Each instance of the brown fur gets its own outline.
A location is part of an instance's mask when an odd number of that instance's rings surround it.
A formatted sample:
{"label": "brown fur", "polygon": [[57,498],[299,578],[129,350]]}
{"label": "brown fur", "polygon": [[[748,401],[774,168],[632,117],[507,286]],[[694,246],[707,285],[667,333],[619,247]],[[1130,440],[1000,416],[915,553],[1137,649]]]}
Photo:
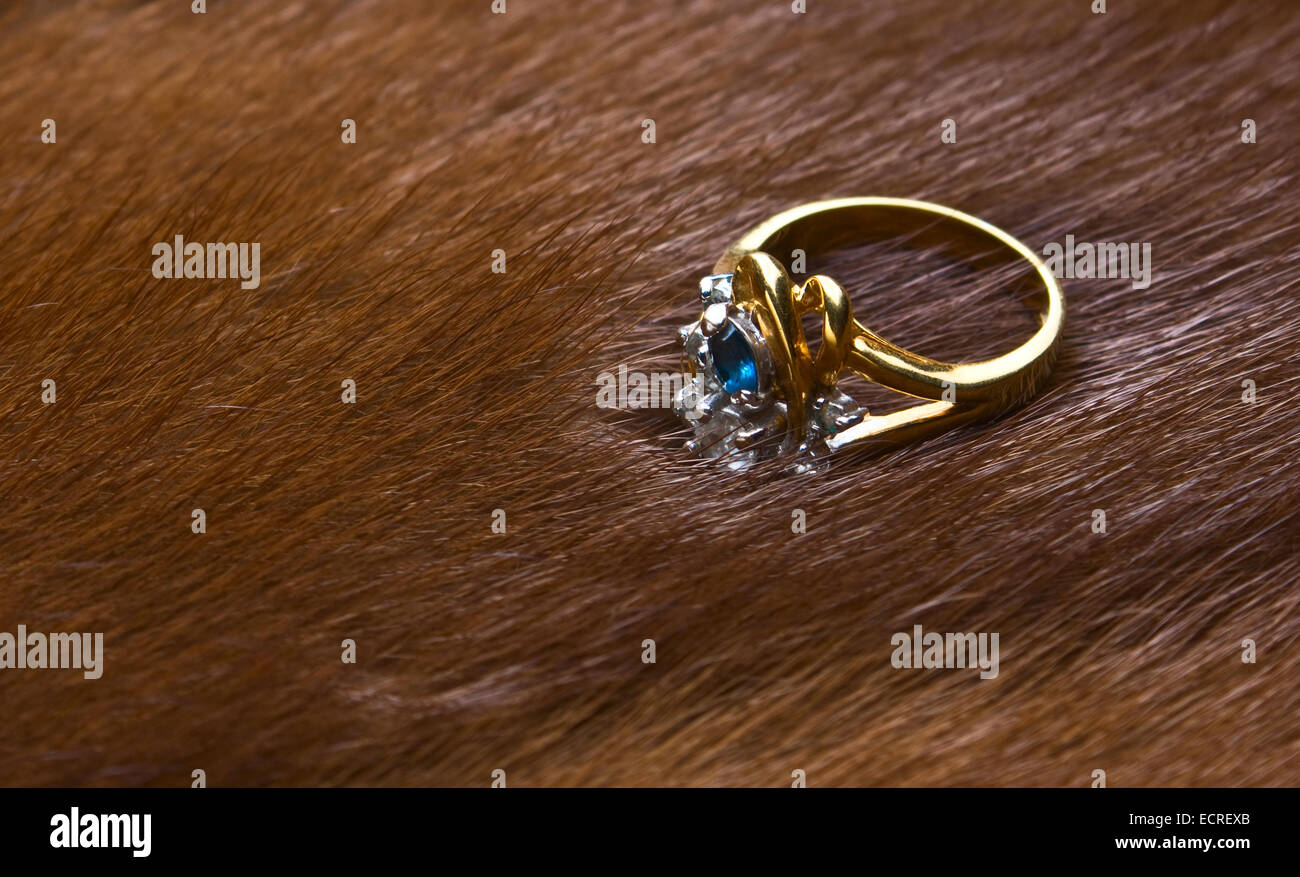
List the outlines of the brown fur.
{"label": "brown fur", "polygon": [[[212,785],[486,785],[499,767],[513,785],[784,785],[802,768],[813,785],[1086,785],[1103,768],[1111,785],[1298,783],[1297,363],[1300,359],[1295,95],[1300,66],[1300,22],[1291,3],[1113,2],[1098,16],[1085,3],[810,2],[805,16],[781,2],[610,3],[470,2],[210,3],[203,17],[179,3],[10,4],[0,16],[0,411],[5,457],[0,479],[0,630],[105,631],[104,678],[54,671],[1,672],[0,783],[185,786],[200,767]],[[825,475],[737,474],[683,456],[681,428],[664,412],[605,412],[594,406],[596,374],[614,367],[671,368],[673,328],[695,316],[693,285],[736,234],[774,211],[817,198],[859,193],[927,198],[989,218],[1038,249],[1064,239],[1152,242],[1156,278],[1144,292],[1121,280],[1065,280],[1069,334],[1049,388],[1021,411],[892,453],[841,460]],[[878,247],[813,263],[852,289],[856,313],[882,335],[934,356],[975,357],[1009,346],[1031,323],[994,283],[942,258]],[[910,628],[1001,632],[1001,675],[892,669],[890,635]],[[150,245],[173,237],[262,242],[262,284],[153,278]],[[340,143],[341,119],[358,120],[358,144]],[[1240,143],[1241,119],[1258,121],[1259,143]],[[940,144],[942,119],[958,121],[958,144]],[[357,380],[358,404],[340,403],[342,379]],[[42,379],[57,380],[58,403],[40,404]],[[57,120],[58,143],[38,141],[44,117]],[[340,662],[342,639],[357,640],[359,663]],[[1258,664],[1239,660],[1242,639],[1258,642]],[[208,533],[190,533],[194,507],[208,512]],[[488,270],[496,247],[508,252],[508,274]],[[808,534],[791,533],[792,509],[807,511]],[[1107,509],[1108,534],[1090,531],[1094,508]],[[1259,402],[1240,402],[1244,378],[1258,382]],[[508,534],[490,532],[495,508],[507,510]],[[657,121],[657,144],[640,142],[645,117]],[[657,664],[640,661],[645,638],[657,641]]]}

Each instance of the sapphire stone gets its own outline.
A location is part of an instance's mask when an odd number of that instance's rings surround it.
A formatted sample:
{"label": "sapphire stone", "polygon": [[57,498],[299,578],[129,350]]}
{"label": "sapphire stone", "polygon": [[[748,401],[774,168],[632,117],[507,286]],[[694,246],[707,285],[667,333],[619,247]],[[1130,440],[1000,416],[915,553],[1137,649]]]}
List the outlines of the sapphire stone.
{"label": "sapphire stone", "polygon": [[709,349],[717,378],[727,392],[733,394],[741,390],[758,391],[757,369],[754,352],[744,334],[729,320],[718,332],[709,338]]}

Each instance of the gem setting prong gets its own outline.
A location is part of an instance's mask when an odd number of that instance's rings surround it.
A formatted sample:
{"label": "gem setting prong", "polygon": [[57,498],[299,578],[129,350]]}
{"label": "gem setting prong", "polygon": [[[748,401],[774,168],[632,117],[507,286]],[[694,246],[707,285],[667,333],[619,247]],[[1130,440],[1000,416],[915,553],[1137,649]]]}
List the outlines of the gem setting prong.
{"label": "gem setting prong", "polygon": [[[690,377],[674,399],[674,411],[693,428],[695,435],[687,444],[687,451],[705,457],[725,457],[732,468],[740,469],[808,444],[808,432],[814,442],[821,433],[829,434],[846,418],[854,417],[857,410],[848,396],[836,390],[833,395],[805,383],[790,393],[792,374],[807,382],[812,373],[811,362],[801,362],[808,357],[801,332],[790,346],[785,335],[777,335],[775,352],[771,336],[761,327],[774,324],[775,316],[764,308],[764,298],[749,294],[743,303],[736,302],[733,274],[714,274],[701,279],[700,288],[704,311],[695,323],[682,327],[677,334],[683,346],[685,368]],[[789,313],[795,314],[794,286],[790,284]]]}

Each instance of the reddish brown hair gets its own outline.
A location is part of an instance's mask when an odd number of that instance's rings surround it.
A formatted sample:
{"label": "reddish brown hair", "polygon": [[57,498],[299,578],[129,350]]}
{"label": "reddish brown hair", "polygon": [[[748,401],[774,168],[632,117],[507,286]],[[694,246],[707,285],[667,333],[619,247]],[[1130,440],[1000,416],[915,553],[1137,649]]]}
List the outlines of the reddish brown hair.
{"label": "reddish brown hair", "polygon": [[[6,458],[0,478],[0,630],[104,631],[105,673],[1,670],[0,783],[183,786],[201,768],[211,784],[485,784],[499,767],[513,784],[783,785],[801,768],[811,784],[1087,784],[1103,769],[1111,785],[1297,783],[1297,363],[1300,359],[1295,101],[1300,25],[1289,3],[1117,2],[1099,16],[1086,3],[809,2],[806,15],[781,2],[510,4],[387,2],[277,5],[210,2],[204,16],[179,3],[17,4],[0,14],[0,413]],[[1147,290],[1113,278],[1064,280],[1070,321],[1050,386],[1021,411],[894,452],[841,459],[824,475],[738,474],[683,455],[683,431],[666,412],[597,409],[595,377],[613,367],[672,368],[672,329],[693,317],[694,284],[734,236],[777,210],[821,197],[870,194],[925,198],[988,218],[1037,249],[1065,239],[1150,242],[1156,270]],[[1013,345],[1031,323],[993,280],[931,255],[871,246],[811,264],[852,289],[856,314],[883,335],[932,356],[975,357]],[[1000,675],[894,669],[890,635],[913,628],[1000,633]],[[180,233],[191,241],[260,241],[262,282],[155,279],[149,247]],[[357,143],[341,142],[341,120],[356,120]],[[340,401],[342,380],[356,380],[356,404]],[[943,119],[957,123],[957,143],[940,142]],[[340,661],[342,640],[356,641],[357,663]],[[207,533],[190,531],[194,508],[206,511]],[[793,509],[807,513],[807,534],[792,533]],[[41,142],[43,119],[56,120],[57,142]],[[43,380],[56,381],[57,403],[42,404]]]}

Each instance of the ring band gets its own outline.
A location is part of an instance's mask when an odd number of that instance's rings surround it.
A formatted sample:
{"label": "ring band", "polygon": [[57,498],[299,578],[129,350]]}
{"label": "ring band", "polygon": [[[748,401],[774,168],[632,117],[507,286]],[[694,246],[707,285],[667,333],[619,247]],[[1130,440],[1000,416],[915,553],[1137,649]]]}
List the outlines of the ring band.
{"label": "ring band", "polygon": [[[1051,370],[1064,325],[1064,300],[1055,276],[1035,253],[1005,231],[965,213],[919,200],[872,197],[813,202],[781,213],[752,228],[727,250],[700,286],[706,308],[699,320],[679,331],[690,379],[677,395],[674,408],[696,431],[687,447],[705,457],[723,457],[735,468],[796,448],[802,452],[800,468],[829,453],[882,440],[904,442],[1004,412],[1034,396]],[[958,250],[975,267],[986,268],[1017,261],[1033,269],[1034,292],[1045,297],[1039,330],[1014,350],[983,362],[943,363],[893,345],[853,318],[847,293],[829,277],[817,274],[799,286],[773,253],[816,252],[902,232],[913,246]],[[902,393],[932,401],[876,417],[858,408],[835,384],[845,369]],[[822,340],[815,356],[808,350],[801,319],[810,313],[821,316]]]}

